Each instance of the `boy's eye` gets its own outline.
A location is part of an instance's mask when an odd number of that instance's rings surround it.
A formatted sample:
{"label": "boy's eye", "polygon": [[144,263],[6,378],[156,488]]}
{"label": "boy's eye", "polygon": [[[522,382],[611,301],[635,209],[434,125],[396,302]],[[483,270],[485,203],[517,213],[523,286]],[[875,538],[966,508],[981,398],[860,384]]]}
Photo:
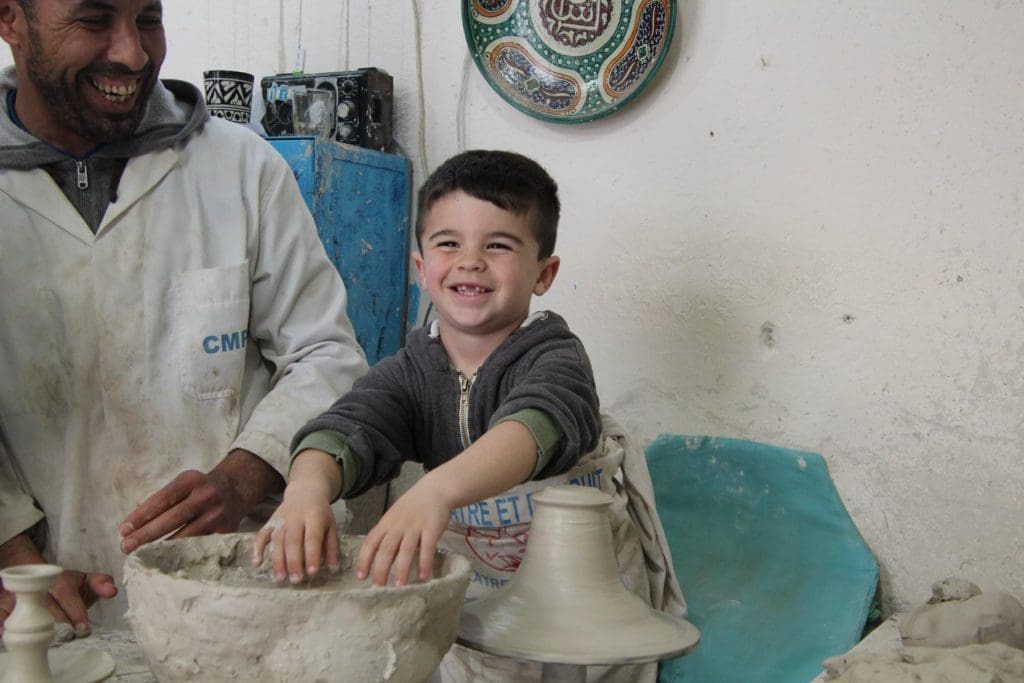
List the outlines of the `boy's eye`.
{"label": "boy's eye", "polygon": [[491,250],[510,250],[512,249],[511,245],[505,243],[495,242],[487,245],[487,248]]}
{"label": "boy's eye", "polygon": [[434,246],[438,248],[454,248],[458,246],[457,242],[451,240],[442,241],[436,242]]}

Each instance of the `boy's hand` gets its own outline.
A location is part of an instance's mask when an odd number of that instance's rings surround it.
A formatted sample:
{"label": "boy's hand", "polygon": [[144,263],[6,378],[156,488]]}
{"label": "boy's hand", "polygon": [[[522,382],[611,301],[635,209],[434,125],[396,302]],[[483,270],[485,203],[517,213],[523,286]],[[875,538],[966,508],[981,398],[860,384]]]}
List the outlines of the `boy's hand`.
{"label": "boy's hand", "polygon": [[393,564],[395,568],[394,585],[405,585],[414,566],[418,566],[419,579],[425,580],[430,576],[433,566],[437,543],[449,523],[450,509],[443,496],[431,484],[431,477],[426,475],[396,501],[369,533],[363,543],[356,564],[357,576],[362,579],[369,576],[375,585],[385,585]]}
{"label": "boy's hand", "polygon": [[[294,585],[317,575],[325,561],[331,571],[337,571],[342,566],[336,521],[330,506],[332,495],[331,484],[321,472],[327,467],[338,468],[331,456],[318,450],[304,451],[296,460],[292,469],[292,479],[285,490],[282,503],[272,515],[270,520],[256,535],[253,548],[252,565],[257,566],[263,561],[264,553],[269,548],[272,575],[275,581],[282,582],[287,578]],[[306,467],[300,467],[300,458]]]}
{"label": "boy's hand", "polygon": [[430,577],[438,542],[447,527],[451,509],[495,495],[527,480],[537,461],[537,443],[526,425],[511,420],[497,424],[456,457],[425,474],[389,509],[364,540],[356,563],[357,577],[364,578],[370,576],[374,584],[384,585],[393,565],[395,569],[395,585],[405,585],[414,562],[417,566],[421,581]]}

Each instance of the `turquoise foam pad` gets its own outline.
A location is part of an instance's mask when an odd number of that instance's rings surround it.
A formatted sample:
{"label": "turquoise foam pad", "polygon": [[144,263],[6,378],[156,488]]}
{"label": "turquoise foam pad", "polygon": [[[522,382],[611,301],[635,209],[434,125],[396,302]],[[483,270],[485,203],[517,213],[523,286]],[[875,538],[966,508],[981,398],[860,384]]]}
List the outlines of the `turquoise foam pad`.
{"label": "turquoise foam pad", "polygon": [[658,683],[779,683],[812,681],[822,670],[823,659],[846,652],[859,641],[878,582],[878,566],[842,504],[820,455],[735,439],[661,435],[646,450],[657,506],[689,610],[688,620],[701,630],[701,645],[689,655],[662,663]]}

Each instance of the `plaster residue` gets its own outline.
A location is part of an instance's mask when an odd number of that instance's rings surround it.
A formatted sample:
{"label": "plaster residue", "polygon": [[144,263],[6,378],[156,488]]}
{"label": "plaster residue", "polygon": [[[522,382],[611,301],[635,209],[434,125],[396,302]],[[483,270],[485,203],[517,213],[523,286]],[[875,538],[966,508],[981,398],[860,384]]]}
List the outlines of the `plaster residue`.
{"label": "plaster residue", "polygon": [[[231,534],[158,542],[133,553],[124,566],[129,605],[127,616],[157,678],[162,681],[211,680],[230,681],[337,680],[338,671],[344,671],[346,680],[418,683],[434,670],[454,640],[469,576],[469,563],[462,557],[437,555],[433,576],[425,582],[399,587],[378,587],[344,570],[302,587],[278,586],[268,580],[265,567],[249,567],[252,534]],[[350,558],[357,551],[363,537],[346,536],[341,538],[343,555]]]}
{"label": "plaster residue", "polygon": [[847,656],[826,661],[827,680],[836,683],[943,683],[954,681],[958,683],[992,683],[996,681],[1024,681],[1024,651],[999,643],[986,643],[953,648],[910,647],[889,652]]}
{"label": "plaster residue", "polygon": [[978,643],[1000,642],[1018,649],[1024,649],[1024,606],[1013,596],[998,592],[983,593],[975,584],[958,578],[949,578],[932,585],[933,594],[929,601],[910,612],[901,622],[900,631],[903,643],[910,646],[955,647]]}
{"label": "plaster residue", "polygon": [[1014,597],[1004,593],[983,593],[976,584],[958,578],[949,578],[933,584],[931,598],[904,617],[899,625],[903,648],[882,652],[852,652],[825,661],[826,680],[847,683],[883,681],[887,683],[944,683],[951,680],[960,683],[991,683],[997,681],[1024,681],[1024,606]]}

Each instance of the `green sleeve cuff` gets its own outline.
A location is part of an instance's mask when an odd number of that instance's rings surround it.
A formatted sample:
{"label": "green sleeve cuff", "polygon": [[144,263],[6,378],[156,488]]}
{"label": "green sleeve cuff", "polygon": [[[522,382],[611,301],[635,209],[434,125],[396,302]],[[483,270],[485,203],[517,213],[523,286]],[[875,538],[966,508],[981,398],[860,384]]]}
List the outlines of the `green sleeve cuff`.
{"label": "green sleeve cuff", "polygon": [[308,449],[315,449],[323,451],[333,456],[341,468],[342,472],[342,486],[339,497],[344,498],[353,488],[359,473],[359,462],[355,455],[347,445],[346,437],[341,433],[329,430],[322,430],[311,433],[302,439],[291,455],[292,459],[302,451]]}
{"label": "green sleeve cuff", "polygon": [[557,452],[559,445],[563,438],[564,434],[555,421],[545,412],[539,409],[526,408],[501,419],[499,423],[507,421],[515,421],[524,425],[531,433],[537,445],[537,462],[528,480],[533,480],[547,465]]}

